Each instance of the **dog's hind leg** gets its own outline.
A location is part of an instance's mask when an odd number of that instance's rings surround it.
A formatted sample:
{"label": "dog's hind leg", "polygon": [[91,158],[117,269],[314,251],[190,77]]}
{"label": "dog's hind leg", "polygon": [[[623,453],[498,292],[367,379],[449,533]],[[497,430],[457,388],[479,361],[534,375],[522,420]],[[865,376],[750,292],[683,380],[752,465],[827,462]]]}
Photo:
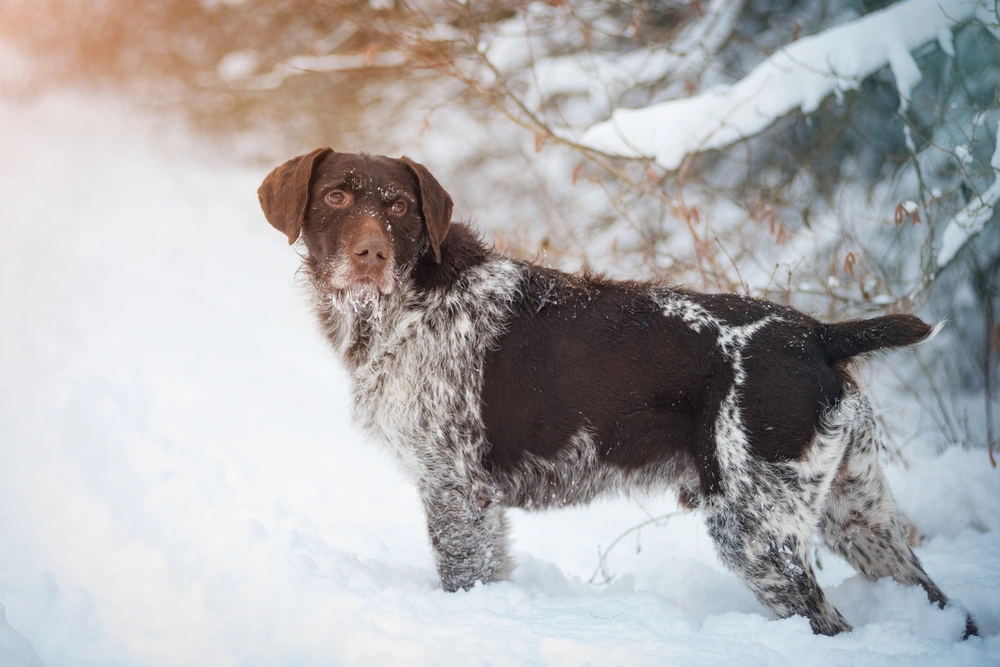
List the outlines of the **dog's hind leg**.
{"label": "dog's hind leg", "polygon": [[797,615],[807,616],[814,633],[832,635],[851,630],[851,626],[829,602],[817,582],[807,555],[807,542],[810,530],[797,530],[808,526],[804,516],[784,516],[782,522],[773,522],[770,517],[748,521],[739,515],[744,509],[737,507],[717,507],[709,513],[708,527],[723,563],[741,577],[760,602],[781,618]]}
{"label": "dog's hind leg", "polygon": [[702,505],[707,514],[708,528],[722,561],[740,577],[762,603],[781,618],[798,614],[807,617],[814,633],[831,635],[850,630],[851,626],[829,602],[817,582],[808,555],[808,546],[817,526],[824,498],[846,445],[841,432],[820,433],[807,448],[803,459],[784,462],[767,462],[750,455],[746,433],[741,424],[738,401],[734,389],[722,402],[713,429],[718,464],[716,489],[706,495]]}
{"label": "dog's hind leg", "polygon": [[[856,423],[851,426],[851,436],[846,455],[832,483],[820,525],[822,537],[830,549],[844,558],[865,577],[873,581],[883,577],[890,577],[907,586],[921,585],[931,601],[943,608],[948,602],[947,598],[926,573],[908,543],[909,528],[895,504],[878,459],[879,437],[870,406],[863,398],[857,397],[859,408],[856,415]],[[978,634],[975,624],[967,615],[966,637]]]}

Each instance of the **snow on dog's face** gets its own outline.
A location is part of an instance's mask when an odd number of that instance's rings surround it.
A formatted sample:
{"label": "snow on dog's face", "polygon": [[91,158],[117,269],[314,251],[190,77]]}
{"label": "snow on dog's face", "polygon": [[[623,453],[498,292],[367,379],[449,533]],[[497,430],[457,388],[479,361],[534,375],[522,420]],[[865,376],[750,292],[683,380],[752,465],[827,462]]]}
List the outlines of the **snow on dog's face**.
{"label": "snow on dog's face", "polygon": [[293,159],[272,171],[258,191],[262,207],[270,223],[288,236],[290,244],[301,237],[308,252],[307,264],[313,281],[336,300],[356,304],[376,300],[393,292],[404,271],[410,270],[421,253],[432,252],[436,260],[440,261],[440,245],[448,231],[452,206],[450,197],[424,167],[404,157],[399,159],[377,156],[337,153],[329,149],[319,149]]}

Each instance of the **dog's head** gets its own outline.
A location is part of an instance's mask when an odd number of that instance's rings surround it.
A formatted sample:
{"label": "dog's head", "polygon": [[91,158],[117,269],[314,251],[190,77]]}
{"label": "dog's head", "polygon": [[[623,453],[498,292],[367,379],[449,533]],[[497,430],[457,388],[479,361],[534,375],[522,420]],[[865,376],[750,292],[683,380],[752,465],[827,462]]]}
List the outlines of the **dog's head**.
{"label": "dog's head", "polygon": [[321,281],[326,289],[345,294],[373,296],[391,294],[403,270],[412,266],[423,252],[433,253],[434,261],[441,262],[441,244],[449,230],[453,205],[450,197],[426,168],[405,157],[397,159],[380,156],[339,153],[325,147],[292,159],[272,171],[265,179],[258,191],[261,206],[269,223],[287,236],[291,245],[301,236],[308,253],[315,280]]}

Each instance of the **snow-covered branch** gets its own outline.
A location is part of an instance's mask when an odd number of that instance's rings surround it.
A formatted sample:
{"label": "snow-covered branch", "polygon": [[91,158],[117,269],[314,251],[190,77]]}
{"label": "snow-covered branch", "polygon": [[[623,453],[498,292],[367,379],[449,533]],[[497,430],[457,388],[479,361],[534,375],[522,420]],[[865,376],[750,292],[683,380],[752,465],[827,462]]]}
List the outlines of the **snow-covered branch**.
{"label": "snow-covered branch", "polygon": [[953,217],[944,230],[936,262],[939,269],[948,265],[959,251],[976,235],[981,231],[986,224],[997,213],[997,206],[1000,201],[1000,122],[998,122],[995,150],[991,160],[991,165],[997,174],[993,184],[984,192],[974,197]]}
{"label": "snow-covered branch", "polygon": [[649,85],[668,77],[674,82],[682,82],[697,77],[730,37],[744,4],[744,0],[712,0],[702,17],[687,27],[667,49],[639,49],[622,54],[598,54],[590,51],[541,59],[535,64],[531,79],[538,87],[528,101],[534,105],[549,96],[557,94],[588,93],[598,95],[614,85],[624,89]]}
{"label": "snow-covered branch", "polygon": [[780,117],[797,108],[807,113],[815,110],[826,96],[857,88],[865,77],[888,65],[892,68],[900,90],[908,92],[919,79],[919,72],[909,53],[926,43],[939,39],[957,23],[972,17],[982,6],[981,0],[906,0],[860,19],[799,40],[777,51],[736,84],[711,89],[693,97],[669,101],[638,109],[618,109],[609,120],[590,127],[579,142],[596,150],[627,157],[653,157],[662,168],[677,169],[689,153],[724,147],[760,132]]}
{"label": "snow-covered branch", "polygon": [[255,56],[247,52],[238,52],[227,55],[218,65],[217,74],[221,80],[234,87],[239,87],[245,90],[273,90],[279,88],[288,78],[308,73],[348,71],[352,70],[397,67],[406,63],[406,57],[397,51],[379,52],[371,53],[342,55],[336,54],[314,56],[308,55],[298,55],[276,64],[270,72],[257,75],[251,74],[257,65]]}

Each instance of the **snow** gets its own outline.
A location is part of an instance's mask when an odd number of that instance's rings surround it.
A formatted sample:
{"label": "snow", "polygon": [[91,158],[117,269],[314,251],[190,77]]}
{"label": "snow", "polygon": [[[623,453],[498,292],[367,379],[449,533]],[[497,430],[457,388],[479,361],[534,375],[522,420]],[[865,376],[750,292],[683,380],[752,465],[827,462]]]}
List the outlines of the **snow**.
{"label": "snow", "polygon": [[[972,198],[949,222],[942,233],[937,259],[938,269],[947,266],[955,256],[997,213],[997,205],[1000,200],[1000,120],[998,122],[994,153],[989,164],[997,173],[993,183],[988,189]],[[958,153],[961,160],[962,153]]]}
{"label": "snow", "polygon": [[953,149],[955,155],[961,165],[969,165],[974,159],[968,145],[962,144],[958,144]]}
{"label": "snow", "polygon": [[0,603],[0,659],[5,667],[41,667],[41,663],[30,643],[7,623],[5,616],[5,607]]}
{"label": "snow", "polygon": [[256,70],[259,65],[259,56],[255,51],[249,50],[243,51],[235,51],[228,54],[221,59],[217,66],[217,75],[221,81],[232,82],[248,77]]}
{"label": "snow", "polygon": [[941,28],[937,33],[938,45],[947,56],[954,57],[955,53],[953,36],[950,30],[946,28]]}
{"label": "snow", "polygon": [[916,62],[910,52],[910,46],[897,40],[889,40],[887,56],[889,65],[895,79],[896,85],[900,98],[900,113],[904,113],[908,106],[912,91],[921,79],[921,72]]}
{"label": "snow", "polygon": [[[678,509],[668,496],[637,503],[615,500],[539,515],[512,513],[517,566],[512,581],[448,595],[438,588],[416,493],[392,460],[350,426],[346,378],[320,338],[294,277],[299,258],[263,218],[254,192],[272,163],[249,167],[171,124],[144,118],[120,102],[60,94],[21,104],[0,102],[0,200],[0,311],[8,319],[0,331],[0,586],[0,666],[82,667],[381,664],[473,665],[612,664],[647,665],[987,665],[1000,663],[1000,508],[997,476],[981,450],[926,451],[918,440],[905,449],[911,467],[890,466],[891,481],[904,509],[928,537],[918,553],[942,588],[971,609],[986,637],[958,642],[964,620],[958,609],[937,610],[922,593],[887,581],[869,584],[825,551],[819,576],[832,600],[855,625],[854,632],[834,638],[813,636],[804,618],[774,620],[716,559],[700,517],[688,512],[642,530],[639,543],[630,537],[606,556],[613,581],[604,587],[587,584],[602,548],[635,523]],[[892,400],[884,416],[912,421],[913,404]]]}
{"label": "snow", "polygon": [[[588,52],[544,58],[535,63],[528,82],[533,91],[526,100],[533,106],[541,104],[544,99],[560,93],[589,93],[593,100],[614,99],[624,91],[639,85],[652,84],[670,74],[675,81],[696,78],[731,33],[743,5],[743,0],[713,0],[704,11],[704,16],[680,33],[667,49],[641,49],[621,54],[607,55]],[[491,45],[487,55],[499,52],[499,60],[508,71],[523,67],[526,47],[516,49],[517,58],[504,53],[507,41],[527,41],[526,26],[518,19],[513,19],[510,33]]]}
{"label": "snow", "polygon": [[[719,86],[688,98],[673,100],[638,109],[617,109],[610,119],[590,127],[578,141],[590,148],[627,157],[650,157],[666,169],[677,169],[689,153],[721,148],[762,131],[776,119],[798,108],[809,114],[829,95],[856,88],[866,76],[889,64],[904,102],[921,75],[910,52],[930,41],[942,42],[940,32],[975,14],[984,3],[974,0],[904,0],[854,21],[799,40],[775,52],[741,80],[729,86]],[[845,43],[853,48],[843,49]]]}
{"label": "snow", "polygon": [[36,74],[37,66],[19,50],[0,40],[0,85],[12,91],[22,87],[28,87]]}

